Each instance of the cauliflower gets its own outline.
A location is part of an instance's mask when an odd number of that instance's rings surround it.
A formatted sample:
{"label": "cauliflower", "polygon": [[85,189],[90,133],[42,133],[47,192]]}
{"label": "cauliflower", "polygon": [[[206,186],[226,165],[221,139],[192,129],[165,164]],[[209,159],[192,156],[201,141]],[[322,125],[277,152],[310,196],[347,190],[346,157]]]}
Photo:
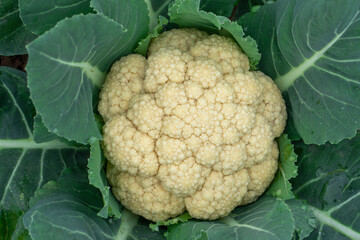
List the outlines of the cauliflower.
{"label": "cauliflower", "polygon": [[162,220],[177,216],[187,210],[192,217],[211,220],[226,216],[237,206],[253,202],[262,194],[272,181],[278,165],[278,147],[274,138],[279,136],[284,129],[286,118],[285,104],[280,92],[270,78],[260,72],[249,71],[249,60],[236,43],[230,38],[213,34],[211,35],[196,29],[175,29],[164,33],[154,40],[149,47],[147,59],[137,53],[127,56],[114,63],[107,77],[101,92],[98,109],[106,123],[103,129],[103,148],[105,156],[108,160],[107,176],[115,196],[124,206],[135,213],[153,221]]}

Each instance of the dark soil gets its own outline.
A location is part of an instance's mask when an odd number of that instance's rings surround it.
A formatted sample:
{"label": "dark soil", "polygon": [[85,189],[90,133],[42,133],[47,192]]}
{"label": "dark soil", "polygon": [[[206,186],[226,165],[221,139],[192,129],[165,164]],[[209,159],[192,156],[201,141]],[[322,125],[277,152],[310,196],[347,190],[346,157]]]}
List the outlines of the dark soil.
{"label": "dark soil", "polygon": [[20,70],[25,71],[25,67],[28,59],[28,55],[18,55],[14,56],[0,56],[0,66],[6,66],[14,68]]}

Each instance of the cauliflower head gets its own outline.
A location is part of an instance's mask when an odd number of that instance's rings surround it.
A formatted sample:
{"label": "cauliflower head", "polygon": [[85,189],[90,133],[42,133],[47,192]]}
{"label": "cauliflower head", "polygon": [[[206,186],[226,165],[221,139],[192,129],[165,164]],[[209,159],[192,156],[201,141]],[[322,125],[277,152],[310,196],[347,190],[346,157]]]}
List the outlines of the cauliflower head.
{"label": "cauliflower head", "polygon": [[230,38],[214,34],[210,35],[197,29],[175,29],[163,33],[150,44],[147,58],[137,54],[131,54],[114,63],[101,90],[98,109],[105,122],[103,130],[103,148],[105,156],[108,160],[107,176],[115,196],[124,206],[135,213],[153,221],[162,220],[177,216],[187,210],[192,217],[210,220],[225,216],[237,206],[253,202],[263,193],[273,179],[278,165],[278,147],[273,138],[280,136],[284,129],[286,118],[285,104],[280,92],[269,77],[258,71],[250,71],[249,60],[238,45]]}

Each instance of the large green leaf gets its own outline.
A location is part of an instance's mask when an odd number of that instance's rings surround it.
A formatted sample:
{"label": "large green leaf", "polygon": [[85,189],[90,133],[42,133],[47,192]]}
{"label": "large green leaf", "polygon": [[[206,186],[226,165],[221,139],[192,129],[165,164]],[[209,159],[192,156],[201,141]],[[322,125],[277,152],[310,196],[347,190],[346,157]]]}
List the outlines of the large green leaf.
{"label": "large green leaf", "polygon": [[295,229],[293,237],[293,239],[300,239],[298,240],[304,239],[309,236],[312,231],[316,228],[317,224],[317,220],[315,219],[314,214],[309,208],[309,207],[297,199],[291,199],[286,201],[286,203],[290,209],[293,216],[295,225]]}
{"label": "large green leaf", "polygon": [[213,13],[200,10],[200,0],[175,0],[174,4],[169,8],[170,22],[176,23],[181,27],[193,27],[220,34],[233,37],[239,45],[249,58],[252,68],[255,68],[260,59],[260,54],[259,54],[255,40],[248,36],[244,38],[244,33],[242,27],[236,23],[231,21],[227,18],[223,16],[218,16]]}
{"label": "large green leaf", "polygon": [[244,207],[238,207],[231,213],[227,217],[223,218],[218,221],[195,221],[191,220],[187,222],[169,227],[168,239],[171,240],[175,239],[218,240],[234,240],[238,239],[245,240],[264,240],[262,239],[271,240],[286,240],[291,239],[294,229],[294,220],[288,207],[283,201],[270,197],[262,197],[254,203]]}
{"label": "large green leaf", "polygon": [[0,208],[0,236],[2,240],[30,240],[31,238],[28,232],[23,225],[22,221],[21,221],[23,213],[22,211],[11,211],[5,210]]}
{"label": "large green leaf", "polygon": [[143,55],[146,56],[148,48],[149,45],[152,39],[158,37],[163,29],[163,26],[167,24],[168,22],[168,21],[165,17],[161,16],[159,16],[158,23],[152,31],[150,31],[146,38],[143,39],[139,42],[137,48],[136,46],[135,52]]}
{"label": "large green leaf", "polygon": [[166,16],[168,12],[168,6],[175,0],[143,0],[147,3],[149,12],[148,14],[150,18],[149,29],[151,30],[155,28],[157,24],[159,15],[160,16]]}
{"label": "large green leaf", "polygon": [[297,157],[294,151],[294,148],[291,142],[288,138],[287,135],[283,134],[277,140],[279,147],[279,166],[275,178],[267,191],[267,193],[276,197],[279,197],[284,200],[290,199],[294,197],[291,188],[291,184],[289,180],[297,176],[297,167],[295,164]]}
{"label": "large green leaf", "polygon": [[306,143],[322,144],[328,141],[335,143],[343,139],[352,137],[356,134],[356,130],[360,128],[360,81],[358,77],[360,73],[359,47],[360,41],[359,35],[360,27],[360,2],[356,0],[348,0],[345,5],[343,0],[328,1],[324,0],[279,0],[273,4],[265,5],[257,13],[246,15],[241,22],[248,34],[257,40],[262,57],[258,68],[271,77],[282,91],[288,92],[292,109],[292,118],[297,131]]}
{"label": "large green leaf", "polygon": [[[167,19],[160,15],[167,15],[168,6],[173,0],[134,0],[130,1],[108,0],[91,0],[91,5],[97,12],[106,16],[121,24],[125,28],[132,32],[134,42],[137,42],[142,39],[134,51],[145,56],[147,51],[148,46],[152,38],[157,37],[161,31],[164,25],[168,23]],[[134,12],[136,12],[137,20],[133,21]],[[138,30],[138,25],[143,25],[144,27]]]}
{"label": "large green leaf", "polygon": [[21,20],[19,16],[18,0],[1,0],[0,3],[0,54],[8,56],[13,55],[25,54],[26,52],[25,45],[32,41],[37,36],[32,33],[26,27]]}
{"label": "large green leaf", "polygon": [[40,240],[75,239],[79,240],[84,239],[102,240],[135,239],[165,239],[160,233],[152,232],[148,227],[148,222],[136,215],[126,210],[123,210],[121,220],[107,220],[97,216],[97,211],[102,207],[102,200],[99,191],[94,187],[88,184],[87,177],[83,172],[76,171],[69,169],[62,174],[57,182],[52,181],[36,192],[34,197],[31,201],[31,207],[28,212],[24,215],[23,221],[25,226],[29,231],[33,239]]}
{"label": "large green leaf", "polygon": [[163,26],[168,24],[168,20],[163,16],[167,15],[168,5],[172,3],[172,0],[145,0],[146,5],[147,3],[148,12],[149,20],[150,18],[149,25],[149,30],[148,35],[139,42],[137,47],[134,52],[144,55],[145,57],[151,40],[152,39],[159,36],[159,35],[163,29]]}
{"label": "large green leaf", "polygon": [[276,2],[276,0],[248,0],[246,1],[238,1],[231,18],[232,20],[236,20],[243,15],[249,12],[257,12],[260,8],[262,5],[269,4]]}
{"label": "large green leaf", "polygon": [[18,222],[23,214],[28,208],[28,202],[36,190],[48,181],[53,179],[57,179],[62,170],[68,166],[73,166],[85,169],[88,152],[87,148],[77,148],[66,144],[56,139],[46,142],[38,143],[34,141],[32,130],[34,111],[32,104],[29,98],[29,92],[26,86],[25,73],[17,70],[5,67],[0,67],[0,146],[0,226],[7,226],[7,231],[0,231],[0,239],[11,239],[13,234],[17,234],[21,229]]}
{"label": "large green leaf", "polygon": [[[149,30],[149,26],[150,20],[148,6],[144,0],[91,0],[91,5],[98,13],[110,18],[122,25],[126,30],[129,36],[127,40],[135,45],[141,39],[145,37]],[[136,16],[136,19],[133,17]]]}
{"label": "large green leaf", "polygon": [[[92,100],[92,95],[98,93],[104,79],[107,70],[111,63],[119,57],[130,53],[137,43],[132,37],[131,31],[127,31],[119,24],[108,18],[99,15],[89,14],[85,16],[78,15],[60,22],[53,28],[34,41],[28,46],[29,58],[27,67],[28,81],[32,99],[47,128],[52,132],[64,138],[82,143],[86,143],[94,139],[102,139],[93,114],[93,107],[96,103],[97,99]],[[139,29],[147,26],[138,25]]]}
{"label": "large green leaf", "polygon": [[338,240],[345,239],[360,239],[360,217],[359,219],[360,206],[360,135],[358,135],[350,140],[345,140],[336,145],[327,144],[323,146],[307,145],[302,145],[298,146],[300,151],[298,168],[299,176],[293,180],[294,193],[299,197],[306,200],[320,224],[316,232],[310,235],[310,239]]}
{"label": "large green leaf", "polygon": [[49,131],[45,126],[39,114],[38,114],[34,117],[33,132],[33,137],[35,142],[37,143],[48,142],[58,138],[55,134]]}
{"label": "large green leaf", "polygon": [[213,13],[227,17],[230,17],[233,10],[236,2],[238,1],[236,0],[201,0],[200,6],[200,10],[201,9],[208,12],[213,12]]}
{"label": "large green leaf", "polygon": [[295,126],[294,125],[293,117],[293,113],[291,105],[288,94],[287,93],[283,93],[283,98],[284,98],[287,111],[287,121],[284,132],[288,135],[289,139],[296,141],[301,140],[301,138],[297,131]]}
{"label": "large green leaf", "polygon": [[119,202],[115,199],[110,190],[110,188],[106,178],[105,171],[105,160],[102,154],[99,141],[94,141],[91,145],[90,157],[88,160],[88,173],[89,183],[99,189],[102,195],[103,201],[103,208],[99,211],[98,215],[105,218],[113,216],[118,219],[121,215],[120,210],[121,212],[121,206]]}
{"label": "large green leaf", "polygon": [[43,33],[51,28],[56,25],[56,23],[65,18],[70,17],[77,14],[84,13],[84,14],[92,12],[92,10],[90,7],[90,0],[55,0],[51,1],[35,0],[19,0],[20,17],[26,26],[34,33],[38,35]]}

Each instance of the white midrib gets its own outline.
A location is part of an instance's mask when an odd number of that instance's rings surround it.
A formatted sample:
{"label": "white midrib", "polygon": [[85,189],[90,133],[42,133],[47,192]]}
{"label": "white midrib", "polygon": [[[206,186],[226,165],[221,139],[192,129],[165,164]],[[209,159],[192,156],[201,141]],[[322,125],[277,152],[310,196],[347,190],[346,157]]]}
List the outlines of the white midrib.
{"label": "white midrib", "polygon": [[10,149],[8,148],[27,149],[41,149],[45,150],[50,149],[80,149],[77,147],[70,146],[58,140],[54,140],[47,142],[41,143],[37,143],[32,139],[7,140],[1,139],[0,140],[0,149],[5,148]]}
{"label": "white midrib", "polygon": [[246,224],[242,224],[238,223],[235,219],[229,216],[222,218],[221,221],[230,226],[240,227],[249,228],[258,231],[264,232],[270,235],[276,236],[274,234],[274,233],[268,231],[264,229],[260,228],[250,225]]}
{"label": "white midrib", "polygon": [[100,71],[96,66],[92,66],[90,63],[86,62],[71,62],[62,60],[51,56],[42,52],[40,52],[40,54],[49,59],[60,63],[64,65],[81,68],[96,87],[101,88],[106,75],[105,73]]}
{"label": "white midrib", "polygon": [[4,82],[3,86],[5,87],[9,94],[12,100],[14,105],[18,110],[24,123],[26,130],[29,136],[32,137],[32,132],[27,122],[27,120],[23,111],[18,104],[17,101],[14,96],[12,92],[12,90],[11,92],[9,88]]}
{"label": "white midrib", "polygon": [[7,14],[2,16],[1,18],[0,16],[0,20],[2,20],[6,18],[11,15],[16,14],[19,12],[19,9],[17,9],[13,11],[8,13]]}
{"label": "white midrib", "polygon": [[7,195],[10,185],[11,181],[12,182],[15,175],[21,163],[26,152],[26,151],[23,150],[15,166],[7,183],[4,189],[3,196],[0,202],[0,206],[2,206],[4,202],[5,198]]}
{"label": "white midrib", "polygon": [[157,19],[159,14],[171,1],[172,0],[167,0],[156,10],[158,11],[154,11],[150,0],[145,0],[146,3],[148,7],[150,21],[149,22],[149,31],[151,31],[155,27],[157,23]]}
{"label": "white midrib", "polygon": [[354,199],[360,196],[360,192],[356,194],[349,198],[345,201],[338,205],[328,210],[329,215],[330,214],[336,211],[353,200]]}
{"label": "white midrib", "polygon": [[[41,161],[41,165],[42,163],[45,151],[49,149],[58,149],[56,150],[65,149],[81,149],[76,147],[70,146],[58,140],[55,140],[47,142],[41,143],[37,143],[32,139],[7,140],[0,139],[0,151],[2,148],[9,149],[11,148],[16,149],[22,149],[22,152],[15,166],[7,183],[5,187],[3,196],[1,200],[0,201],[0,205],[2,205],[6,196],[8,195],[10,184],[11,184],[16,173],[28,149],[40,149],[42,150]],[[42,181],[42,172],[41,175],[38,187],[39,187]],[[41,171],[43,171],[43,167],[41,167]]]}
{"label": "white midrib", "polygon": [[64,9],[76,7],[82,4],[88,0],[83,0],[78,2],[77,2],[73,4],[62,6],[55,5],[53,8],[51,8],[48,10],[41,12],[34,12],[30,14],[27,14],[26,17],[32,16],[37,15],[35,16],[43,15],[49,13],[50,13],[55,10],[58,9]]}
{"label": "white midrib", "polygon": [[313,211],[314,215],[318,220],[321,223],[331,227],[342,234],[350,238],[351,239],[357,240],[360,239],[360,233],[359,233],[348,227],[337,221],[330,216],[328,212],[325,212],[313,207],[311,207],[309,208]]}
{"label": "white midrib", "polygon": [[128,237],[132,235],[131,233],[133,229],[137,224],[139,217],[140,216],[136,215],[125,209],[122,211],[121,218],[121,223],[118,231],[115,237],[115,240],[124,240],[128,239]]}
{"label": "white midrib", "polygon": [[[337,42],[337,41],[345,32],[352,23],[354,19],[352,19],[347,27],[331,41],[323,48],[319,51],[317,52],[311,57],[307,59],[301,64],[298,66],[294,68],[286,74],[281,76],[278,76],[274,81],[278,87],[281,91],[287,91],[289,87],[293,85],[295,81],[296,80],[306,72],[317,60],[321,58],[326,51],[333,46],[333,44]],[[358,15],[356,14],[354,18]]]}

